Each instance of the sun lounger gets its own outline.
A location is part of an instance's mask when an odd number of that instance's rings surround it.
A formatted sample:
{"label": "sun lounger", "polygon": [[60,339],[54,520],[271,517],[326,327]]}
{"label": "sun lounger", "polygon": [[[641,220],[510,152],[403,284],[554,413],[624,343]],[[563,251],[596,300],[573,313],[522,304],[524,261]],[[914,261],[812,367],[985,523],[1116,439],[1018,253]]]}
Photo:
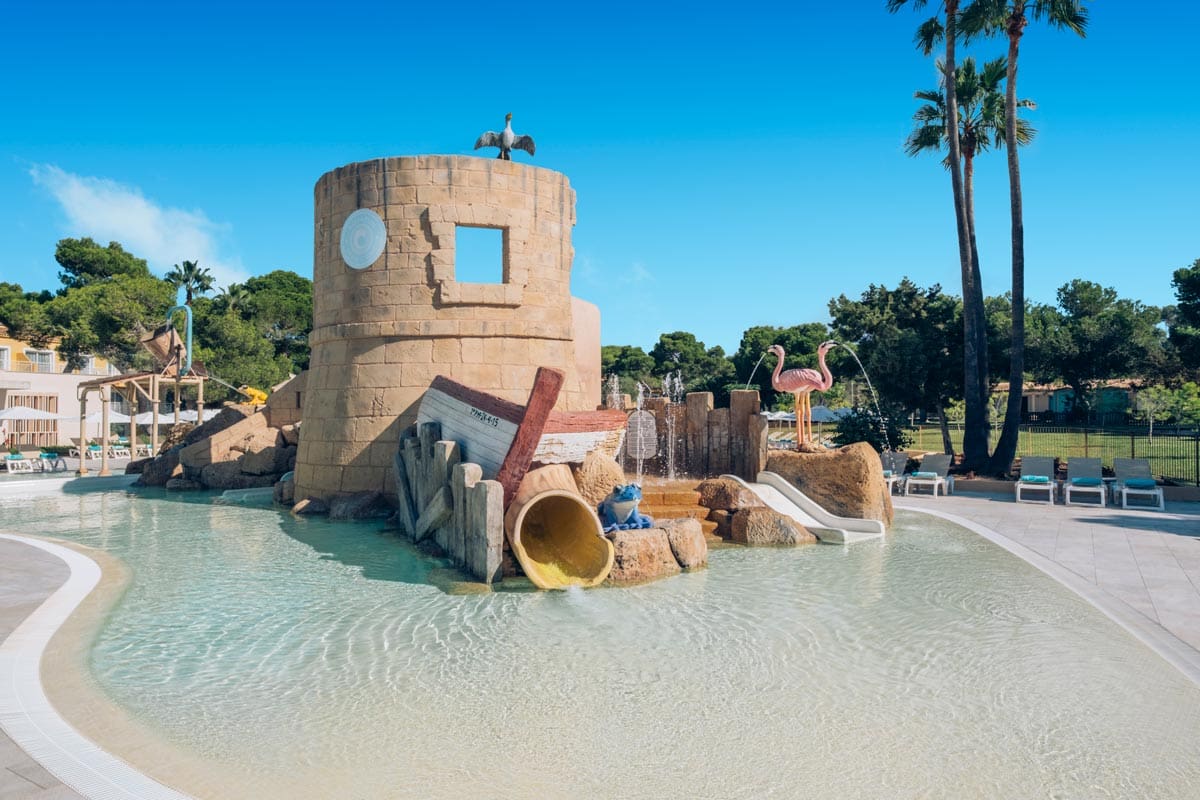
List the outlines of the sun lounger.
{"label": "sun lounger", "polygon": [[909,495],[912,489],[925,487],[931,490],[935,498],[940,487],[944,496],[953,492],[953,478],[947,474],[953,456],[946,454],[928,454],[923,457],[920,467],[908,476],[904,483],[904,495]]}
{"label": "sun lounger", "polygon": [[19,454],[9,454],[3,461],[4,466],[9,473],[32,473],[34,469],[32,461],[24,456]]}
{"label": "sun lounger", "polygon": [[[1088,458],[1072,457],[1067,466],[1067,476],[1063,484],[1063,496],[1065,505],[1072,505],[1072,495],[1093,495],[1097,498],[1099,507],[1104,507],[1106,503],[1107,488],[1103,482],[1101,461],[1097,458]],[[1075,505],[1094,505],[1088,502],[1080,503],[1076,500]]]}
{"label": "sun lounger", "polygon": [[889,494],[897,491],[897,487],[903,486],[907,478],[905,474],[908,459],[907,452],[884,452],[880,455],[884,478]]}
{"label": "sun lounger", "polygon": [[[1015,486],[1015,498],[1017,502],[1033,502],[1053,504],[1056,487],[1054,458],[1030,456],[1021,458],[1021,472],[1020,477]],[[1030,493],[1034,494],[1032,498],[1023,496]]]}
{"label": "sun lounger", "polygon": [[1114,458],[1114,471],[1117,477],[1113,484],[1114,504],[1119,498],[1122,509],[1128,508],[1128,500],[1131,495],[1135,497],[1147,497],[1154,502],[1154,506],[1137,506],[1165,510],[1165,504],[1162,488],[1158,486],[1152,475],[1148,460],[1131,458]]}

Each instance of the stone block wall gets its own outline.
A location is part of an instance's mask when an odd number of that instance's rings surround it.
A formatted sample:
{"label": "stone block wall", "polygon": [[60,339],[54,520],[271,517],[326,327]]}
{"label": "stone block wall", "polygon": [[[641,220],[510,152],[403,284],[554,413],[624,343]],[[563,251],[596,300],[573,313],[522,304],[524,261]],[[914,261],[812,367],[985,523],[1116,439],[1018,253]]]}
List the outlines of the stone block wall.
{"label": "stone block wall", "polygon": [[[340,493],[387,489],[394,474],[393,457],[401,432],[415,421],[418,400],[437,374],[523,404],[538,366],[556,367],[567,375],[557,407],[564,410],[590,410],[599,404],[599,316],[570,296],[571,230],[575,222],[574,192],[563,174],[517,162],[465,156],[416,156],[373,160],[348,165],[322,175],[315,188],[314,267],[314,326],[311,338],[312,353],[303,400],[303,431],[296,465],[296,497],[327,497]],[[490,227],[503,231],[502,283],[464,283],[455,279],[455,243],[458,226]],[[387,242],[375,263],[354,270],[341,258],[340,237],[347,216],[359,209],[372,209],[384,223]],[[576,346],[579,341],[595,341],[596,357],[581,360]]]}

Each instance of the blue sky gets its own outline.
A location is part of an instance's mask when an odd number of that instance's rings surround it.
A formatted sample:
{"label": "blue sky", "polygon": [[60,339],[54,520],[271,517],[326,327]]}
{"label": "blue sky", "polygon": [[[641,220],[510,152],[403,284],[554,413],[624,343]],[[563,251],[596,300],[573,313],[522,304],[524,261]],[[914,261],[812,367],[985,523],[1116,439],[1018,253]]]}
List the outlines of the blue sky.
{"label": "blue sky", "polygon": [[[959,281],[948,176],[933,157],[909,158],[901,151],[916,105],[912,91],[937,86],[932,64],[911,45],[921,13],[887,14],[883,0],[839,3],[758,3],[710,13],[693,4],[475,4],[27,3],[8,8],[0,61],[0,227],[0,278],[32,289],[57,288],[54,242],[67,235],[121,241],[160,273],[189,258],[213,269],[219,285],[282,267],[312,276],[312,186],[322,173],[346,163],[385,156],[433,153],[471,154],[475,137],[513,112],[515,130],[535,136],[538,155],[514,157],[567,174],[578,195],[573,293],[601,307],[604,343],[652,346],[660,333],[683,329],[732,352],[746,327],[828,321],[828,299],[908,277],[958,293]],[[1029,299],[1053,303],[1055,289],[1076,276],[1096,281],[1151,305],[1172,303],[1171,273],[1200,257],[1200,95],[1193,62],[1200,9],[1185,0],[1155,3],[1153,19],[1139,2],[1092,1],[1088,37],[1032,27],[1023,44],[1019,93],[1039,103],[1028,115],[1040,134],[1022,154]],[[1008,193],[1003,152],[981,157],[977,179],[978,234],[986,293],[1009,289]],[[970,50],[982,60],[1004,53],[1002,42],[986,42]]]}

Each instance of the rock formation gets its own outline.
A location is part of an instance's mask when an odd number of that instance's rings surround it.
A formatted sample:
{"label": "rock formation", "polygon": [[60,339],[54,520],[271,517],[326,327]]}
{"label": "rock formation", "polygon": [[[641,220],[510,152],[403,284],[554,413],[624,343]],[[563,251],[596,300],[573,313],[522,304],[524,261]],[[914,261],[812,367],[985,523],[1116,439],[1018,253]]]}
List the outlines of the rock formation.
{"label": "rock formation", "polygon": [[868,443],[860,442],[833,450],[816,453],[805,453],[790,451],[772,451],[768,454],[767,470],[779,474],[831,513],[838,516],[878,520],[890,527],[894,516],[892,501],[882,474],[881,462],[878,454]]}

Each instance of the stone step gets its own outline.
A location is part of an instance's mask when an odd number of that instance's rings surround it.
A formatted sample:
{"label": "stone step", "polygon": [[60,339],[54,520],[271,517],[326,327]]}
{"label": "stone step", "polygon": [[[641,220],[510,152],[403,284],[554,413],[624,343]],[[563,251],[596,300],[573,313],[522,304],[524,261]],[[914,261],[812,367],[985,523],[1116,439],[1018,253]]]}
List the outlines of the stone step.
{"label": "stone step", "polygon": [[667,490],[643,489],[643,504],[659,506],[685,506],[698,504],[700,499],[700,492],[693,490],[681,490],[677,489]]}
{"label": "stone step", "polygon": [[710,510],[702,506],[692,505],[648,506],[643,502],[639,507],[639,511],[650,516],[655,519],[669,519],[692,518],[698,520],[702,530],[706,536],[712,536],[717,527],[717,523],[706,519]]}

